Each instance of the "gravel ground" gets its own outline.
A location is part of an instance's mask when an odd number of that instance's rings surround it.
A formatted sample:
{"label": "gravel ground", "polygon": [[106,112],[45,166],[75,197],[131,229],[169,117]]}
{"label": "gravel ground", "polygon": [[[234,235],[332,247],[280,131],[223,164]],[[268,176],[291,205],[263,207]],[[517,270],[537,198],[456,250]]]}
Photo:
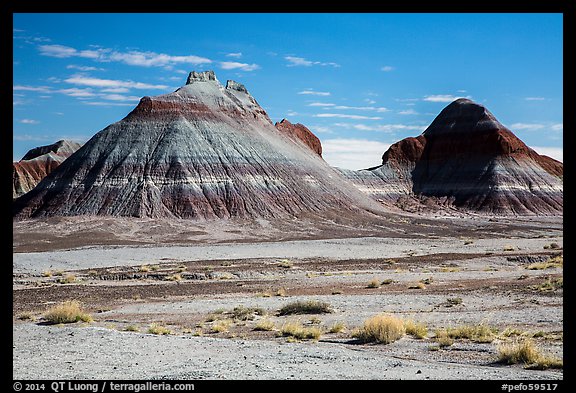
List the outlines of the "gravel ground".
{"label": "gravel ground", "polygon": [[[92,379],[96,377],[112,379],[461,379],[500,379],[509,380],[562,379],[562,373],[555,371],[541,371],[537,373],[517,367],[492,365],[480,366],[438,361],[421,361],[414,358],[387,355],[387,349],[380,346],[358,346],[341,343],[320,342],[316,343],[289,343],[258,340],[226,339],[184,336],[159,336],[147,334],[122,332],[96,327],[56,326],[50,327],[24,323],[13,326],[14,342],[13,379]],[[388,347],[400,347],[405,343],[401,340]]]}

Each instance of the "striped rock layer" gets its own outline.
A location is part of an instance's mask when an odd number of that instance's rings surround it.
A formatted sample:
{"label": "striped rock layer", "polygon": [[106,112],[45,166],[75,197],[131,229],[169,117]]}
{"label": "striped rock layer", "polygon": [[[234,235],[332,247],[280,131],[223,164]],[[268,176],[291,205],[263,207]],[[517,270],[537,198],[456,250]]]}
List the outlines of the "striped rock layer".
{"label": "striped rock layer", "polygon": [[206,219],[225,218],[294,217],[310,213],[341,212],[358,212],[367,209],[382,210],[380,206],[344,179],[322,159],[314,138],[299,127],[287,123],[274,126],[263,109],[241,84],[231,81],[222,87],[212,71],[190,73],[186,85],[169,94],[142,98],[137,107],[122,120],[103,129],[30,192],[15,201],[13,214],[17,218],[51,216],[92,215]]}
{"label": "striped rock layer", "polygon": [[549,157],[540,155],[526,145],[501,123],[483,106],[466,99],[458,99],[447,106],[420,136],[406,138],[394,144],[384,153],[382,166],[358,171],[341,170],[344,176],[351,180],[358,188],[380,202],[398,205],[405,202],[408,197],[431,197],[439,204],[482,212],[501,214],[537,214],[554,215],[563,213],[563,164]]}
{"label": "striped rock layer", "polygon": [[46,176],[61,164],[61,163],[82,146],[74,141],[61,140],[53,144],[39,147],[29,150],[24,157],[19,161],[13,163],[13,198],[16,198],[30,191]]}

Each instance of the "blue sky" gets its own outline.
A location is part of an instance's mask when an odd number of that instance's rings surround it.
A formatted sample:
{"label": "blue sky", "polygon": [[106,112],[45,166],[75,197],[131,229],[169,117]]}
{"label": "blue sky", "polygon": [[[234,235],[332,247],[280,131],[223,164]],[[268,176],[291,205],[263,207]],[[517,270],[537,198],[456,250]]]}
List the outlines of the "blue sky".
{"label": "blue sky", "polygon": [[563,14],[353,14],[13,14],[13,159],[18,160],[31,148],[66,138],[84,142],[106,126],[125,117],[143,96],[169,93],[184,84],[189,71],[214,70],[221,83],[231,79],[242,82],[275,122],[284,118],[306,125],[322,140],[325,160],[335,166],[356,169],[379,165],[382,155],[389,145],[405,137],[419,135],[441,110],[457,97],[467,97],[486,106],[502,122],[527,144],[539,152],[563,160]]}

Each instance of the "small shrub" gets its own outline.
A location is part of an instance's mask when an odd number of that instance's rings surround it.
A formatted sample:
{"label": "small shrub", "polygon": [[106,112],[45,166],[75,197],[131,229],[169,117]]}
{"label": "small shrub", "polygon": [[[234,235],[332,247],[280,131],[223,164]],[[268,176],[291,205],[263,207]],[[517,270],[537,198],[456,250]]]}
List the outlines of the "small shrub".
{"label": "small shrub", "polygon": [[98,272],[95,270],[90,270],[86,273],[90,276],[93,277],[98,275]]}
{"label": "small shrub", "polygon": [[274,292],[274,296],[280,297],[284,297],[287,296],[287,293],[285,288],[279,288]]}
{"label": "small shrub", "polygon": [[290,261],[286,259],[279,261],[277,265],[279,267],[289,269],[293,267],[293,262]]}
{"label": "small shrub", "polygon": [[182,280],[182,278],[180,274],[175,274],[166,277],[165,280],[170,281],[178,281]]}
{"label": "small shrub", "polygon": [[24,313],[20,313],[17,317],[17,319],[22,320],[32,320],[33,318],[33,314],[29,312],[22,312]]}
{"label": "small shrub", "polygon": [[401,338],[405,332],[404,324],[402,320],[390,314],[380,314],[366,320],[363,325],[353,336],[363,342],[371,342],[387,344],[391,343]]}
{"label": "small shrub", "polygon": [[42,274],[43,277],[51,277],[53,274],[53,272],[51,271],[44,271]]}
{"label": "small shrub", "polygon": [[549,355],[542,354],[534,342],[534,341],[528,338],[523,339],[512,343],[505,343],[498,346],[498,362],[506,364],[524,364],[525,368],[542,370],[552,368],[563,368],[563,361]]}
{"label": "small shrub", "polygon": [[140,265],[139,272],[150,272],[151,269],[150,268],[148,265],[142,265],[141,267]]}
{"label": "small shrub", "polygon": [[448,336],[455,339],[468,339],[475,342],[483,343],[487,343],[492,342],[495,338],[494,332],[491,328],[484,324],[480,324],[476,325],[464,325],[453,328],[448,328],[447,331]]}
{"label": "small shrub", "polygon": [[557,243],[551,243],[549,246],[550,249],[556,249],[560,248],[560,245]]}
{"label": "small shrub", "polygon": [[238,306],[233,309],[231,313],[231,317],[235,320],[245,321],[249,320],[253,320],[255,318],[255,314],[258,315],[264,315],[265,311],[261,308],[255,308],[240,306]]}
{"label": "small shrub", "polygon": [[529,270],[542,270],[550,268],[554,268],[563,267],[563,256],[557,256],[552,258],[551,257],[548,261],[542,262],[532,263],[526,266],[525,268]]}
{"label": "small shrub", "polygon": [[447,330],[445,329],[440,329],[435,332],[435,335],[434,340],[438,343],[439,347],[439,348],[443,348],[448,347],[454,344],[454,339],[449,336]]}
{"label": "small shrub", "polygon": [[433,281],[433,277],[430,277],[423,279],[419,281],[421,283],[426,285],[430,285]]}
{"label": "small shrub", "polygon": [[139,328],[137,326],[133,325],[128,325],[124,330],[124,331],[131,332],[139,332]]}
{"label": "small shrub", "polygon": [[392,279],[385,279],[380,283],[383,285],[388,285],[393,283],[395,281]]}
{"label": "small shrub", "polygon": [[448,273],[453,272],[457,272],[461,271],[461,268],[459,267],[442,267],[440,270],[440,272]]}
{"label": "small shrub", "polygon": [[425,324],[420,322],[415,322],[412,320],[408,320],[404,322],[404,326],[406,333],[412,336],[417,339],[421,339],[426,338],[427,334],[427,328]]}
{"label": "small shrub", "polygon": [[345,330],[346,327],[344,323],[342,322],[335,322],[329,330],[329,333],[336,334],[334,333],[339,333]]}
{"label": "small shrub", "polygon": [[463,299],[458,297],[456,298],[448,298],[446,302],[448,305],[452,306],[462,304]]}
{"label": "small shrub", "polygon": [[158,271],[160,268],[160,266],[156,265],[152,265],[154,266],[150,266],[150,270],[153,271]]}
{"label": "small shrub", "polygon": [[220,320],[216,322],[211,326],[210,331],[213,333],[220,333],[227,332],[231,324],[231,320]]}
{"label": "small shrub", "polygon": [[515,251],[516,248],[512,245],[505,245],[503,249],[503,251],[509,252],[511,251]]}
{"label": "small shrub", "polygon": [[298,301],[290,303],[282,307],[279,311],[279,315],[306,314],[313,314],[332,313],[333,311],[331,307],[328,303],[323,302],[314,300],[310,300],[306,301]]}
{"label": "small shrub", "polygon": [[76,281],[76,277],[74,275],[70,274],[57,280],[59,281],[58,282],[62,284],[67,284],[72,283]]}
{"label": "small shrub", "polygon": [[68,323],[73,323],[81,321],[86,322],[92,322],[93,320],[91,316],[82,310],[80,302],[74,300],[70,300],[61,303],[49,309],[44,316],[44,319],[48,322],[53,324]]}
{"label": "small shrub", "polygon": [[504,337],[521,336],[526,334],[527,333],[519,329],[515,328],[507,327],[509,328],[504,329],[500,334],[501,337]]}
{"label": "small shrub", "polygon": [[419,282],[418,283],[412,284],[408,286],[408,289],[426,289],[425,283]]}
{"label": "small shrub", "polygon": [[281,334],[284,336],[292,337],[299,340],[307,339],[318,340],[323,332],[317,327],[304,327],[298,322],[291,321],[284,324],[281,329]]}
{"label": "small shrub", "polygon": [[532,288],[539,290],[538,291],[544,292],[553,291],[554,291],[558,289],[562,289],[563,287],[563,279],[562,277],[554,279],[551,279],[549,276],[546,281],[539,285]]}
{"label": "small shrub", "polygon": [[60,270],[58,270],[52,273],[54,274],[52,275],[57,276],[62,276],[64,273],[64,271]]}
{"label": "small shrub", "polygon": [[379,288],[380,286],[380,280],[376,278],[374,278],[368,283],[367,288]]}
{"label": "small shrub", "polygon": [[275,329],[275,325],[274,322],[267,318],[265,318],[258,321],[258,322],[254,328],[255,331],[271,331]]}
{"label": "small shrub", "polygon": [[155,324],[151,324],[147,331],[149,334],[162,335],[171,335],[172,331],[166,327],[160,325],[153,323]]}

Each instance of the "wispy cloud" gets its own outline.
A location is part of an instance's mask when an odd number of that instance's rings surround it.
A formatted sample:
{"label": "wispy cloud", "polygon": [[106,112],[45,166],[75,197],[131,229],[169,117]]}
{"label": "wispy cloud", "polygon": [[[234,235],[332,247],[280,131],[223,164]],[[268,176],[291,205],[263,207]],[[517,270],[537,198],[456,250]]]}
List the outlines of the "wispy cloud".
{"label": "wispy cloud", "polygon": [[390,72],[396,69],[395,68],[395,67],[387,65],[388,66],[385,66],[381,67],[381,71],[386,72]]}
{"label": "wispy cloud", "polygon": [[390,144],[378,141],[363,139],[336,138],[332,139],[322,140],[323,158],[332,166],[341,168],[357,170],[372,167],[381,164],[383,154],[390,146]]}
{"label": "wispy cloud", "polygon": [[419,113],[412,109],[406,109],[408,110],[403,110],[398,112],[398,114],[403,115],[418,115]]}
{"label": "wispy cloud", "polygon": [[244,71],[248,71],[247,72],[256,70],[260,68],[260,66],[256,64],[251,64],[236,62],[221,62],[220,65],[221,68],[226,70],[237,69]]}
{"label": "wispy cloud", "polygon": [[524,99],[527,101],[542,101],[546,100],[546,98],[542,97],[525,97]]}
{"label": "wispy cloud", "polygon": [[101,71],[105,69],[94,67],[89,66],[85,66],[75,65],[71,64],[66,66],[67,69],[74,69],[85,72],[92,71]]}
{"label": "wispy cloud", "polygon": [[315,102],[311,102],[313,103],[308,104],[308,106],[315,107],[333,107],[336,105],[332,103]]}
{"label": "wispy cloud", "polygon": [[112,102],[92,101],[83,101],[82,103],[86,105],[101,106],[127,106],[132,107],[135,105],[132,103],[126,103]]}
{"label": "wispy cloud", "polygon": [[46,86],[30,86],[18,85],[14,85],[13,88],[14,91],[28,91],[44,93],[48,93],[51,91],[50,87]]}
{"label": "wispy cloud", "polygon": [[210,59],[194,55],[172,55],[148,51],[144,52],[140,51],[134,51],[122,52],[104,48],[81,50],[67,46],[55,44],[51,45],[40,45],[38,48],[41,55],[59,58],[70,58],[75,57],[86,58],[101,62],[118,62],[133,66],[152,67],[164,67],[179,64],[192,64],[196,65],[213,63]]}
{"label": "wispy cloud", "polygon": [[31,119],[23,119],[19,120],[19,123],[31,125],[36,125],[40,123],[39,121]]}
{"label": "wispy cloud", "polygon": [[302,95],[308,95],[325,96],[329,96],[331,95],[330,92],[315,91],[312,89],[307,89],[297,93],[297,94]]}
{"label": "wispy cloud", "polygon": [[240,52],[236,52],[232,53],[228,53],[224,56],[228,57],[237,58],[241,58],[243,54]]}
{"label": "wispy cloud", "polygon": [[550,128],[554,131],[563,131],[563,123],[555,123],[557,124],[552,124]]}
{"label": "wispy cloud", "polygon": [[545,128],[547,127],[543,124],[535,123],[513,123],[508,127],[512,130],[533,131],[540,130]]}
{"label": "wispy cloud", "polygon": [[343,118],[347,119],[366,120],[380,120],[383,118],[375,116],[373,117],[369,116],[357,115],[348,114],[334,113],[322,113],[320,114],[314,114],[313,117],[324,118]]}
{"label": "wispy cloud", "polygon": [[57,92],[73,97],[95,97],[96,95],[93,91],[92,89],[88,88],[84,89],[76,88],[70,88],[66,89],[61,89],[57,91]]}
{"label": "wispy cloud", "polygon": [[284,59],[288,61],[287,67],[302,66],[309,67],[314,65],[325,66],[340,67],[340,65],[336,63],[332,62],[326,62],[314,61],[308,60],[302,57],[290,56],[285,56]]}
{"label": "wispy cloud", "polygon": [[458,99],[459,98],[472,98],[468,96],[466,97],[459,97],[451,95],[428,95],[423,98],[423,101],[434,102],[438,102],[447,103],[452,102]]}
{"label": "wispy cloud", "polygon": [[414,131],[421,132],[425,130],[426,126],[417,125],[401,124],[388,124],[368,125],[360,123],[355,124],[347,123],[335,123],[334,125],[339,127],[348,128],[354,129],[362,131],[373,131],[389,133],[394,133],[400,131]]}
{"label": "wispy cloud", "polygon": [[137,96],[126,96],[119,94],[107,94],[103,95],[100,95],[100,97],[106,100],[117,101],[139,101],[141,97]]}
{"label": "wispy cloud", "polygon": [[80,75],[76,75],[64,80],[66,82],[72,84],[86,86],[103,88],[107,88],[150,89],[168,89],[168,86],[164,85],[156,85],[139,82],[118,80],[103,79],[91,77]]}
{"label": "wispy cloud", "polygon": [[363,100],[370,105],[372,105],[376,103],[376,101],[371,99],[366,98],[366,99]]}

